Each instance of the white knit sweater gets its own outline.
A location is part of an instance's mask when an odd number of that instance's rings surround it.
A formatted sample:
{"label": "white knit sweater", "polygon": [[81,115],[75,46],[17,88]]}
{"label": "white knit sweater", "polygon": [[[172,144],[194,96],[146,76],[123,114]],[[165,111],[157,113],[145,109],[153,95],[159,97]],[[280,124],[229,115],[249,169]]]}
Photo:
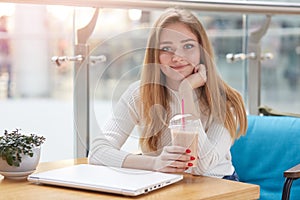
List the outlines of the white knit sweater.
{"label": "white knit sweater", "polygon": [[[130,153],[120,150],[122,146],[126,141],[135,126],[142,128],[141,115],[139,104],[140,102],[139,88],[140,82],[134,82],[122,96],[115,107],[111,117],[102,128],[102,132],[93,140],[89,156],[89,162],[92,164],[122,167],[123,161]],[[212,123],[205,134],[204,128],[199,134],[198,155],[199,158],[196,166],[186,171],[186,172],[199,175],[211,176],[221,178],[226,175],[232,175],[234,171],[231,158],[230,148],[232,144],[232,139],[227,129],[221,124]],[[172,115],[173,116],[180,113],[180,101],[178,101],[178,92],[174,91],[170,91],[174,100],[170,104]],[[158,149],[171,144],[171,138],[170,131],[167,129],[163,134]],[[202,125],[205,127],[207,119],[201,118]],[[153,157],[161,152],[152,152]]]}

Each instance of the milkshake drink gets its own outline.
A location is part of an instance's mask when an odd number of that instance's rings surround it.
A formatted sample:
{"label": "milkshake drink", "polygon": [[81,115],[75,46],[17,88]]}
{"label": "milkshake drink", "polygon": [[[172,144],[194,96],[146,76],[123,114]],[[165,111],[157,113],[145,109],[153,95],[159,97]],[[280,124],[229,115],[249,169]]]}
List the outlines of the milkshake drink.
{"label": "milkshake drink", "polygon": [[198,149],[198,136],[200,128],[200,121],[199,119],[195,119],[192,115],[188,114],[184,114],[186,115],[177,115],[173,117],[170,121],[170,125],[169,126],[171,133],[172,141],[172,145],[177,146],[181,146],[187,149],[190,149],[191,151],[190,155],[194,157],[196,159],[190,162],[195,166],[197,161]]}

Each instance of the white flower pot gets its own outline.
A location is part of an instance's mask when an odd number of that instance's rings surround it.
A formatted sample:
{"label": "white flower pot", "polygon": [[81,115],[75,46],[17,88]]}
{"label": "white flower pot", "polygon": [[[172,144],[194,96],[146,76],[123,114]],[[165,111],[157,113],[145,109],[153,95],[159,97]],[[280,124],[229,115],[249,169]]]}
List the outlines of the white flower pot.
{"label": "white flower pot", "polygon": [[10,179],[24,179],[29,175],[35,171],[40,159],[40,154],[41,148],[39,147],[33,149],[33,157],[31,157],[28,155],[22,155],[22,162],[21,162],[19,167],[13,166],[8,165],[6,161],[1,158],[0,159],[0,174],[4,176],[5,178]]}

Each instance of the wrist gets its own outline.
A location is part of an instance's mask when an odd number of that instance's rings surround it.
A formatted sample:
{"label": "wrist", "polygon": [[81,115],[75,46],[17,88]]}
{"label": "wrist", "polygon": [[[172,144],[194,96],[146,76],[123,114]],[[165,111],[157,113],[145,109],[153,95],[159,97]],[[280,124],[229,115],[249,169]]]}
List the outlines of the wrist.
{"label": "wrist", "polygon": [[194,89],[193,88],[193,87],[190,82],[186,79],[182,80],[182,81],[179,86],[178,90],[180,93],[184,93],[186,91]]}
{"label": "wrist", "polygon": [[154,156],[149,156],[149,167],[151,171],[157,171],[156,164],[156,158],[158,157]]}
{"label": "wrist", "polygon": [[156,160],[154,156],[139,155],[133,154],[131,154],[127,156],[124,161],[122,167],[128,168],[132,168],[146,170],[155,171],[155,166]]}

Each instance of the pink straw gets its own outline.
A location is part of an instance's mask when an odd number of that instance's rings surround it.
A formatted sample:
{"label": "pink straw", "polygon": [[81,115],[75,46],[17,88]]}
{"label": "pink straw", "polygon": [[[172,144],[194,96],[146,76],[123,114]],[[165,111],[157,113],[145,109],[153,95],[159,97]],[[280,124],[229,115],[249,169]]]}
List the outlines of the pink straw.
{"label": "pink straw", "polygon": [[184,111],[184,100],[182,97],[181,106],[181,110],[182,118],[182,122],[183,128],[185,125],[185,120],[183,116],[185,112]]}

